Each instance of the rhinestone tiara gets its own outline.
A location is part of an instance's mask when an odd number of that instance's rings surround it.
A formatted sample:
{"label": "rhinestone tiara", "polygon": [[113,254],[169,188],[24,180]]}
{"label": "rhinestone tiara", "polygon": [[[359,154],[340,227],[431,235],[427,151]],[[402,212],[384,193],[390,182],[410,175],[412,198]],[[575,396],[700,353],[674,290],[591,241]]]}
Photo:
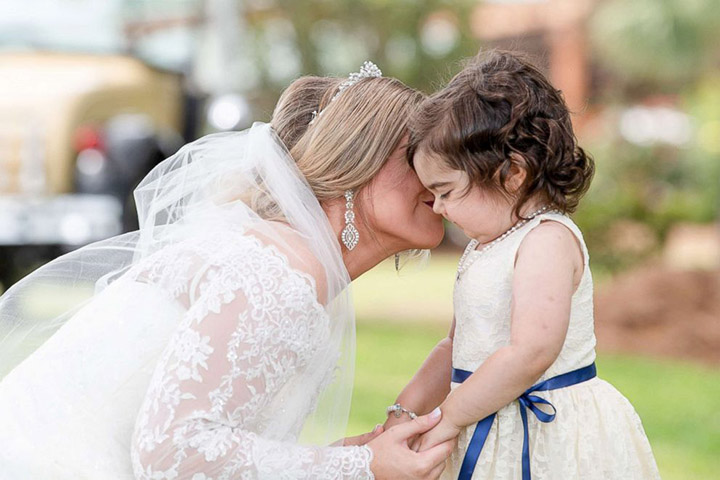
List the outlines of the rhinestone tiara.
{"label": "rhinestone tiara", "polygon": [[[377,65],[370,61],[365,61],[358,72],[354,72],[349,75],[347,80],[340,84],[336,93],[331,99],[329,103],[331,103],[346,89],[364,78],[375,78],[382,77],[382,72]],[[312,124],[318,116],[322,114],[322,111],[312,111],[312,120],[308,123]]]}

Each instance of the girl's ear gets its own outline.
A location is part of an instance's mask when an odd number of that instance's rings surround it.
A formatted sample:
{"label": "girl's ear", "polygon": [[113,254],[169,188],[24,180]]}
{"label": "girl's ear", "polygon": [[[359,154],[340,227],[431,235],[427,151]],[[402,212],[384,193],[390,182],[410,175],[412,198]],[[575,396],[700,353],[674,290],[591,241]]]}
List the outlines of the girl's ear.
{"label": "girl's ear", "polygon": [[526,165],[525,159],[520,155],[516,153],[510,153],[511,164],[506,181],[506,186],[511,194],[517,194],[524,184],[527,176]]}

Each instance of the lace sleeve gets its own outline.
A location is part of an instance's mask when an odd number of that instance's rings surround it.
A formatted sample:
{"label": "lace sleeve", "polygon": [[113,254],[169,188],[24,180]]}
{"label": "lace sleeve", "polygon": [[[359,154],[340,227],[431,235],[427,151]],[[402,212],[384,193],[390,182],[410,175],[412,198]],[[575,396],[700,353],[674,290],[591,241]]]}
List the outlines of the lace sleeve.
{"label": "lace sleeve", "polygon": [[282,404],[284,392],[321,346],[328,324],[327,313],[317,302],[314,286],[310,278],[290,268],[283,255],[265,246],[252,254],[245,249],[241,258],[224,258],[223,263],[208,268],[187,292],[189,298],[187,312],[165,351],[155,372],[137,419],[132,444],[132,461],[136,478],[207,480],[237,479],[373,479],[370,467],[372,452],[368,447],[304,447],[294,442],[297,431],[281,439],[264,436],[266,422],[272,421],[274,409]]}

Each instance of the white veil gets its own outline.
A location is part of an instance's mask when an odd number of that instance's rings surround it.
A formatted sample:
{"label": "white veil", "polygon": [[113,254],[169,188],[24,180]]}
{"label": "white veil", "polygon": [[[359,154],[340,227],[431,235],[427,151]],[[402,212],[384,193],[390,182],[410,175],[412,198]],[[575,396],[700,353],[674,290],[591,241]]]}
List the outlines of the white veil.
{"label": "white veil", "polygon": [[[157,253],[189,241],[203,240],[230,231],[243,235],[252,234],[270,238],[278,249],[291,255],[297,248],[289,238],[300,238],[303,245],[322,266],[327,293],[324,303],[330,319],[330,335],[325,353],[316,359],[320,364],[307,375],[329,369],[335,372],[329,384],[327,378],[308,378],[308,385],[324,385],[315,412],[305,424],[302,436],[311,444],[326,445],[344,436],[349,409],[354,367],[355,327],[349,292],[350,279],[343,263],[339,244],[324,212],[285,147],[268,124],[256,123],[247,131],[209,135],[187,145],[148,174],[135,191],[140,230],[92,244],[58,258],[25,277],[0,297],[0,396],[3,383],[67,324],[77,313],[97,300],[107,288]],[[271,437],[280,437],[296,421],[291,408],[284,420],[279,412]],[[152,280],[155,285],[172,285],[177,279],[172,268],[156,273]],[[287,237],[278,234],[278,225],[288,225],[295,235]],[[135,325],[141,335],[145,325]]]}

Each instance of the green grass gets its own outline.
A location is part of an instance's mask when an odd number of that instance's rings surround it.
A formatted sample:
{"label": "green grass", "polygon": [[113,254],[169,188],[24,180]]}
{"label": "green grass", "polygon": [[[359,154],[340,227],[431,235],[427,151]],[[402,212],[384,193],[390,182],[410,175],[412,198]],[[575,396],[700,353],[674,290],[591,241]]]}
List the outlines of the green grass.
{"label": "green grass", "polygon": [[[452,287],[456,255],[435,256],[425,270],[409,268],[397,276],[390,263],[382,265],[364,275],[354,283],[358,324],[356,378],[348,435],[366,432],[385,419],[384,411],[415,372],[431,349],[446,333],[452,317]],[[597,363],[600,376],[614,385],[631,401],[641,418],[664,480],[704,480],[720,478],[720,370],[670,359],[653,359],[635,355],[616,355],[600,354]]]}
{"label": "green grass", "polygon": [[358,326],[356,371],[350,420],[348,434],[353,435],[369,431],[378,423],[383,423],[385,419],[385,407],[394,403],[396,396],[413,375],[427,354],[442,337],[445,332],[436,326],[427,325],[415,326],[386,323],[374,323],[360,322]]}

